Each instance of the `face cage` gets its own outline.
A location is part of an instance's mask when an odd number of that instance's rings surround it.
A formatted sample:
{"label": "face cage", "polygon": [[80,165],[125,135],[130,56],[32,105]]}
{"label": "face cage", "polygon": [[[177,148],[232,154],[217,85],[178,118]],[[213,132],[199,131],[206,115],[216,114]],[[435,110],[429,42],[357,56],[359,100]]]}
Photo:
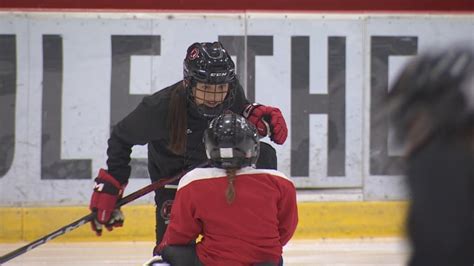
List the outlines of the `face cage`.
{"label": "face cage", "polygon": [[[193,96],[195,100],[197,99],[203,102],[216,103],[221,104],[225,99],[229,90],[229,89],[225,92],[217,92],[215,87],[213,91],[208,91],[197,88],[199,87],[194,87],[193,90]],[[203,96],[202,98],[197,96],[198,92]],[[219,85],[220,84],[215,84],[215,86]],[[230,88],[230,87],[231,86],[227,87]]]}
{"label": "face cage", "polygon": [[214,118],[218,116],[231,107],[234,101],[234,97],[235,93],[233,82],[229,83],[229,87],[226,95],[224,99],[221,103],[214,107],[210,107],[203,104],[196,104],[193,89],[196,83],[194,82],[189,82],[187,89],[187,98],[189,103],[191,107],[197,111],[201,115],[206,118],[210,119]]}

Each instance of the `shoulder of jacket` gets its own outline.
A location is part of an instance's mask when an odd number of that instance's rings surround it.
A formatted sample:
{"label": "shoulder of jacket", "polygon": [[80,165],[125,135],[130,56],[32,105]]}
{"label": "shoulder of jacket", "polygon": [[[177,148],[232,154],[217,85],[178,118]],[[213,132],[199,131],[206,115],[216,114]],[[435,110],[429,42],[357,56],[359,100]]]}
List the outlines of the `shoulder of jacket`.
{"label": "shoulder of jacket", "polygon": [[237,175],[248,174],[255,175],[262,174],[269,175],[275,178],[279,179],[286,180],[293,184],[293,181],[282,172],[278,171],[279,170],[267,169],[257,169],[250,167],[246,167],[237,172]]}
{"label": "shoulder of jacket", "polygon": [[217,168],[195,168],[182,177],[178,185],[178,190],[179,190],[191,184],[192,182],[200,180],[207,180],[216,178],[225,177],[226,175],[225,170]]}
{"label": "shoulder of jacket", "polygon": [[166,103],[166,107],[170,100],[172,91],[182,82],[180,80],[179,82],[160,90],[150,95],[145,96],[141,102],[147,106],[151,106],[153,107],[157,106],[161,106]]}

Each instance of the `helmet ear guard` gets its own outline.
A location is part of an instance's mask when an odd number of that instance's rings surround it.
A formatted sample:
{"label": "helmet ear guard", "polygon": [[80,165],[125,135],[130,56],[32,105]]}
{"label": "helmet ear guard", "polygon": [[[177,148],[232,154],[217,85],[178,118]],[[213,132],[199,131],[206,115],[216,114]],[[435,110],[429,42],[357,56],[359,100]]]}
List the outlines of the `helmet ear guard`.
{"label": "helmet ear guard", "polygon": [[259,138],[255,127],[244,118],[236,114],[230,112],[221,115],[213,119],[204,133],[203,139],[205,146],[207,155],[215,167],[227,169],[230,168],[238,169],[247,166],[252,166],[256,163],[259,153]]}

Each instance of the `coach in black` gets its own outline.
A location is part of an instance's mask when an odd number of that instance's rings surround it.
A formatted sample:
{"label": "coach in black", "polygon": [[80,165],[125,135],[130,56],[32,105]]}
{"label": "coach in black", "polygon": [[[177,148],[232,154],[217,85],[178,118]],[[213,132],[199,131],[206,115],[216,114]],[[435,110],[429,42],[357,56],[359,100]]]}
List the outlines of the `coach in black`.
{"label": "coach in black", "polygon": [[[287,129],[285,121],[279,109],[249,102],[246,98],[236,76],[234,63],[228,53],[219,42],[212,43],[194,43],[188,48],[184,62],[184,79],[145,98],[135,109],[115,126],[108,141],[107,160],[108,170],[101,169],[96,180],[96,185],[91,198],[90,209],[98,214],[91,224],[94,231],[100,236],[103,224],[109,229],[123,224],[122,212],[114,207],[127,185],[131,170],[130,163],[131,148],[135,145],[148,145],[148,169],[152,181],[172,176],[184,169],[188,169],[207,160],[203,140],[203,133],[211,119],[228,110],[243,115],[256,126],[261,136],[270,135],[271,140],[278,144],[283,144],[287,136]],[[156,213],[156,243],[160,242],[164,234],[176,190],[162,188],[155,191]],[[262,143],[260,156],[256,167],[276,169],[276,152],[270,145]]]}

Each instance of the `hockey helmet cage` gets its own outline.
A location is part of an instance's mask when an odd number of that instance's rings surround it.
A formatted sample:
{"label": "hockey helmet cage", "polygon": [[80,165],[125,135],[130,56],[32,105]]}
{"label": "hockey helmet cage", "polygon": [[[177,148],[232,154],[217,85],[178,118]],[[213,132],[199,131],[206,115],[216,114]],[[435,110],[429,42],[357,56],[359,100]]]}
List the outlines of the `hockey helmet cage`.
{"label": "hockey helmet cage", "polygon": [[[235,65],[232,59],[220,42],[205,42],[201,43],[193,43],[187,50],[186,56],[183,63],[183,74],[189,103],[191,107],[197,110],[199,114],[211,119],[219,115],[224,111],[230,108],[233,103],[235,91],[233,87],[237,81],[235,70]],[[203,105],[196,105],[192,90],[197,82],[209,84],[229,84],[229,89],[225,98],[222,103],[215,107],[210,107]]]}

